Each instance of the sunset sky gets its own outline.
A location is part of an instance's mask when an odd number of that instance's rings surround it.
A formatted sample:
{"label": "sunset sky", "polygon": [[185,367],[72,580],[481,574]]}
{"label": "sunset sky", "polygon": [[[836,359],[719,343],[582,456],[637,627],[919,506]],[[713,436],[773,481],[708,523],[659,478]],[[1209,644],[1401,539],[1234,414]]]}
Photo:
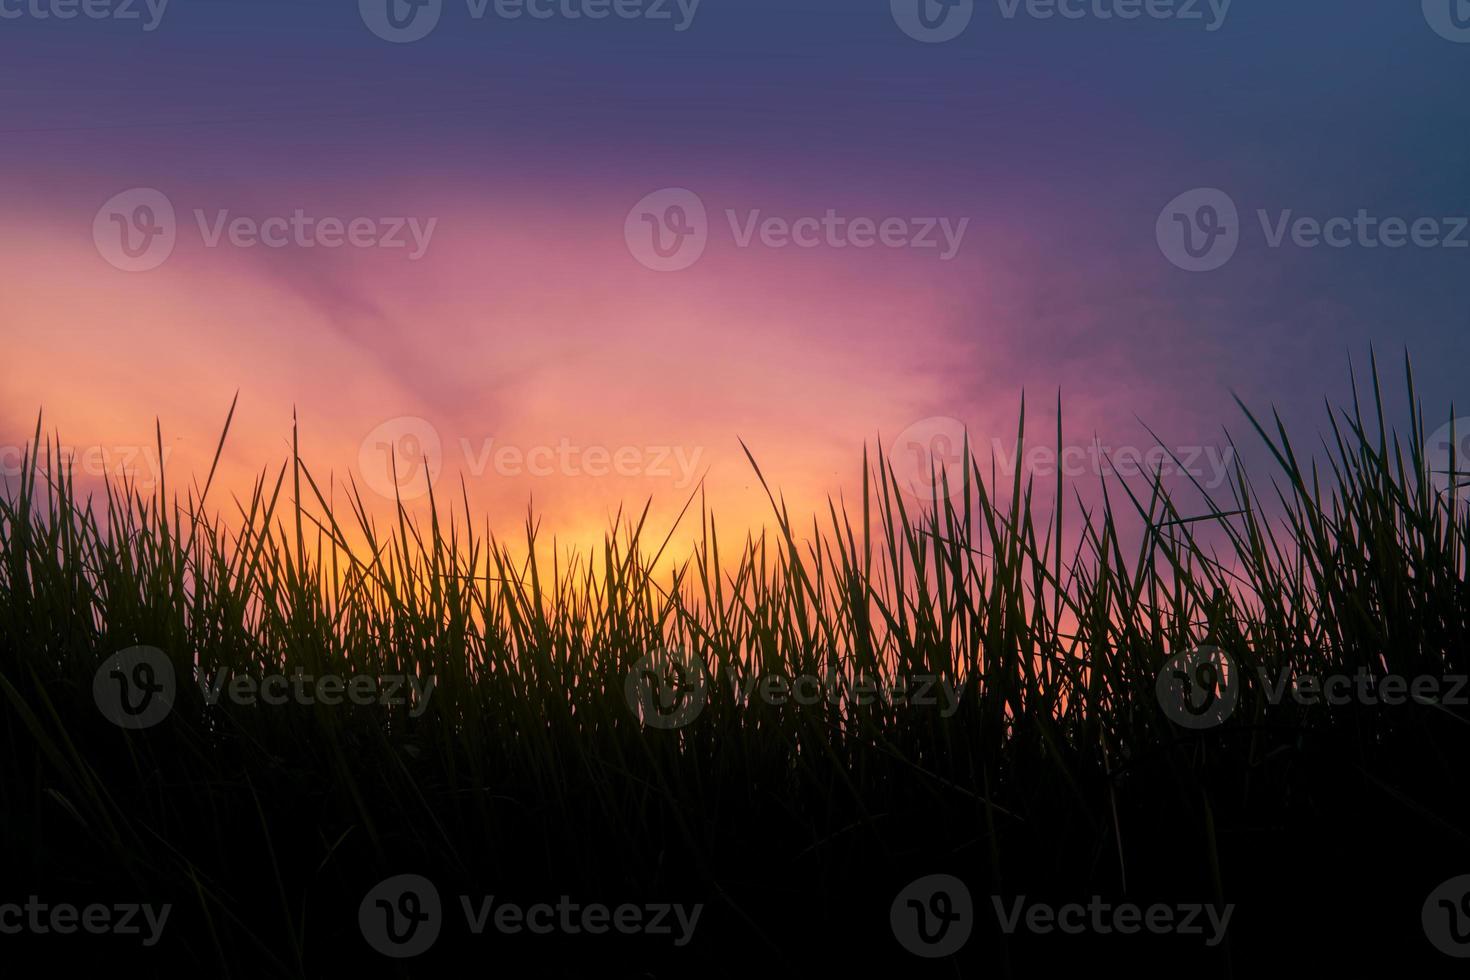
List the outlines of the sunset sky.
{"label": "sunset sky", "polygon": [[[1470,404],[1470,231],[1454,218],[1470,214],[1470,49],[1413,2],[1235,0],[1223,21],[1140,18],[1037,18],[1006,2],[979,2],[960,36],[932,44],[907,35],[887,0],[708,0],[655,17],[568,18],[563,0],[550,18],[508,17],[449,0],[427,37],[395,44],[370,30],[372,1],[188,0],[134,5],[140,20],[42,17],[52,0],[0,0],[0,332],[0,468],[31,435],[38,410],[65,445],[124,457],[162,425],[171,481],[203,476],[234,392],[241,398],[221,480],[232,491],[289,457],[293,408],[313,472],[355,482],[384,507],[381,446],[438,443],[436,491],[457,496],[459,474],[496,528],[514,529],[533,499],[548,528],[578,539],[602,528],[621,500],[675,511],[701,476],[728,527],[762,521],[768,508],[738,442],[743,440],[801,514],[857,484],[863,444],[959,419],[987,454],[993,437],[1009,441],[1024,388],[1033,432],[1049,439],[1060,388],[1069,441],[1148,447],[1140,417],[1173,447],[1219,445],[1223,423],[1246,435],[1230,391],[1311,431],[1324,426],[1323,397],[1346,398],[1349,354],[1361,364],[1374,344],[1395,384],[1406,346],[1431,418]],[[1219,188],[1239,208],[1239,247],[1220,269],[1188,272],[1170,261],[1156,233],[1166,204],[1197,188]],[[1283,220],[1350,218],[1433,220],[1442,243],[1337,247],[1271,239]],[[660,272],[639,261],[638,229],[665,218],[666,188],[689,190],[706,210],[704,251],[688,268]],[[144,272],[118,268],[118,234],[139,215],[139,188],[157,192],[174,211],[172,252]],[[834,215],[808,248],[757,230],[765,219],[821,219]],[[251,229],[300,212],[321,237],[252,244]],[[394,233],[404,247],[324,245],[356,221],[364,242]],[[876,228],[896,242],[932,228],[933,248],[885,244]]]}

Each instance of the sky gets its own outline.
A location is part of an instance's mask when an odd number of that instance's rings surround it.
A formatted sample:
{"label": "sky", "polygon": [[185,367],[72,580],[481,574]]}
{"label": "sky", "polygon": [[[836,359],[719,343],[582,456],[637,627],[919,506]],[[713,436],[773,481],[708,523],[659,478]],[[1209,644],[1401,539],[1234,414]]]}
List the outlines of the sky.
{"label": "sky", "polygon": [[[1395,389],[1406,350],[1431,419],[1470,403],[1470,4],[1462,0],[1214,0],[488,0],[0,0],[0,335],[0,474],[12,476],[37,420],[76,455],[85,477],[124,468],[145,485],[157,474],[156,419],[172,486],[203,479],[232,399],[240,397],[218,484],[236,494],[289,458],[295,413],[303,456],[323,485],[355,483],[371,506],[386,509],[396,489],[413,504],[463,491],[494,528],[513,532],[532,505],[551,534],[594,541],[621,504],[673,515],[701,482],[727,527],[758,525],[770,510],[741,445],[801,514],[859,486],[863,448],[883,440],[901,477],[923,492],[928,460],[946,461],[965,432],[983,455],[1011,450],[1023,391],[1029,432],[1053,443],[1060,396],[1069,475],[1097,478],[1091,442],[1144,459],[1155,434],[1206,482],[1218,482],[1225,434],[1248,435],[1232,393],[1259,410],[1275,405],[1309,445],[1373,347]],[[1048,477],[1045,454],[1010,463]]]}

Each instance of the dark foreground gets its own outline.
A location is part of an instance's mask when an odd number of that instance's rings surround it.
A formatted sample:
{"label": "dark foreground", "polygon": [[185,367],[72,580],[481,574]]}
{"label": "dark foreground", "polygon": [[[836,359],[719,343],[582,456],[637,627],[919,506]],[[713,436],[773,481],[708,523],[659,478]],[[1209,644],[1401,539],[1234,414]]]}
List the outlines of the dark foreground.
{"label": "dark foreground", "polygon": [[[921,504],[875,465],[860,507],[801,529],[777,506],[777,532],[730,545],[695,501],[684,519],[704,521],[703,545],[669,577],[649,573],[662,539],[633,519],[581,563],[533,563],[474,533],[460,510],[436,501],[434,520],[375,529],[360,511],[333,515],[305,465],[294,460],[221,517],[195,494],[112,495],[90,509],[44,459],[0,501],[0,956],[10,977],[87,964],[138,976],[822,976],[863,968],[901,975],[1019,977],[1062,967],[1206,977],[1288,976],[1390,967],[1408,976],[1463,976],[1470,958],[1470,764],[1468,531],[1417,417],[1397,442],[1370,403],[1343,413],[1315,472],[1269,422],[1255,428],[1277,463],[1258,497],[1247,477],[1186,507],[1157,487],[1112,485],[1083,526],[1055,527],[1055,487],[988,486],[979,463]],[[346,523],[368,533],[368,548],[348,548]]]}

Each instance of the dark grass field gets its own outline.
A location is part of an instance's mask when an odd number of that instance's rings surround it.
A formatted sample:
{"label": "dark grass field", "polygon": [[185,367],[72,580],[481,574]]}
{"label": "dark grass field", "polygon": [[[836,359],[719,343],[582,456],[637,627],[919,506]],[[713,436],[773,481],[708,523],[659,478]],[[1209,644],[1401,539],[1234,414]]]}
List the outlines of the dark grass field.
{"label": "dark grass field", "polygon": [[[865,459],[862,496],[813,519],[788,516],[771,473],[772,530],[732,536],[693,497],[681,520],[702,523],[694,553],[676,556],[636,512],[620,521],[599,552],[548,561],[533,526],[512,546],[479,532],[462,501],[435,500],[430,519],[375,524],[359,500],[341,508],[296,458],[236,499],[204,483],[83,499],[42,447],[0,500],[0,901],[171,906],[159,935],[0,933],[0,973],[20,978],[71,967],[140,976],[823,976],[860,971],[897,976],[1020,977],[1102,969],[1146,977],[1299,976],[1346,968],[1411,976],[1465,976],[1470,948],[1470,885],[1430,895],[1470,869],[1470,713],[1452,679],[1470,672],[1470,525],[1454,491],[1459,466],[1436,467],[1407,370],[1412,419],[1396,433],[1384,420],[1376,365],[1370,384],[1319,438],[1295,447],[1273,417],[1244,410],[1245,427],[1275,464],[1185,508],[1158,481],[1108,482],[1093,503],[1068,485],[998,485],[981,459],[924,503],[906,494],[886,464]],[[204,690],[223,668],[232,677],[411,675],[434,688],[402,704],[364,703],[253,703]],[[1153,929],[1102,915],[1076,933],[1000,925],[1021,898],[1030,906],[1160,906],[1177,925],[1195,905],[1231,909],[1222,936]],[[1274,678],[1434,679],[1397,705],[1272,700]],[[545,933],[466,925],[468,904],[607,906],[609,922],[575,917]],[[835,676],[886,688],[928,686],[938,703],[892,703],[856,694],[798,699],[770,677]],[[700,909],[691,932],[617,926],[676,905]],[[438,937],[416,956],[384,955],[383,934],[402,915],[398,938]],[[433,896],[379,883],[402,874],[428,880]],[[913,882],[935,874],[959,880],[938,896]],[[1063,525],[1061,502],[1076,501],[1087,518]]]}

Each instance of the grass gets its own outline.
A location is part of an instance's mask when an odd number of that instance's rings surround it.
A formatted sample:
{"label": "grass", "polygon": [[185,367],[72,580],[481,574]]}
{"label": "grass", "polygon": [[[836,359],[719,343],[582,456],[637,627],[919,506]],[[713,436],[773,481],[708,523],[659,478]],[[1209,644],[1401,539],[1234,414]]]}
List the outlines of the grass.
{"label": "grass", "polygon": [[[1370,395],[1337,412],[1320,449],[1303,455],[1275,416],[1244,415],[1275,466],[1266,491],[1239,468],[1222,492],[1188,486],[1189,507],[1161,481],[1105,482],[1092,500],[1068,484],[1001,483],[969,454],[960,481],[922,502],[907,497],[881,452],[864,461],[861,500],[798,524],[772,489],[773,529],[731,541],[695,495],[680,521],[701,523],[693,553],[675,559],[642,514],[621,516],[597,552],[545,559],[534,522],[514,547],[475,527],[467,500],[432,499],[427,519],[376,523],[355,493],[342,508],[298,457],[225,506],[216,487],[107,488],[104,500],[83,499],[38,429],[26,473],[0,500],[0,834],[10,894],[174,903],[166,939],[149,951],[117,938],[0,937],[13,956],[90,960],[157,976],[204,968],[221,976],[437,975],[466,955],[491,970],[513,957],[529,975],[778,975],[856,967],[1011,976],[1066,962],[1171,965],[1207,976],[1270,975],[1289,966],[1384,961],[1429,972],[1456,965],[1427,946],[1417,918],[1425,894],[1470,864],[1467,710],[1447,704],[1315,707],[1268,703],[1258,673],[1468,674],[1470,521],[1429,475],[1423,412],[1404,364],[1411,418],[1402,438],[1386,426],[1376,362]],[[698,940],[679,950],[651,937],[446,936],[419,960],[380,959],[358,934],[357,903],[384,876],[423,873],[447,896],[495,894],[513,900],[706,902]],[[1229,939],[1214,949],[1183,937],[1008,937],[995,927],[990,895],[1085,901],[1090,897],[1238,903]],[[235,673],[417,673],[437,680],[428,708],[208,705],[191,678],[223,667]],[[907,955],[888,932],[888,902],[913,878],[938,871],[964,878],[977,901],[977,934],[953,962]],[[885,679],[937,674],[961,693],[952,716],[914,705],[740,701],[735,693],[762,675],[823,674],[836,669]],[[1240,705],[1221,728],[1189,732],[1165,717],[1153,685],[1170,654],[1206,643],[1224,648],[1241,669]],[[92,702],[93,675],[106,657],[139,643],[165,650],[182,682],[171,716],[146,731],[122,731]],[[708,706],[681,730],[647,729],[625,699],[625,680],[647,654],[673,649],[698,658],[708,673]]]}

